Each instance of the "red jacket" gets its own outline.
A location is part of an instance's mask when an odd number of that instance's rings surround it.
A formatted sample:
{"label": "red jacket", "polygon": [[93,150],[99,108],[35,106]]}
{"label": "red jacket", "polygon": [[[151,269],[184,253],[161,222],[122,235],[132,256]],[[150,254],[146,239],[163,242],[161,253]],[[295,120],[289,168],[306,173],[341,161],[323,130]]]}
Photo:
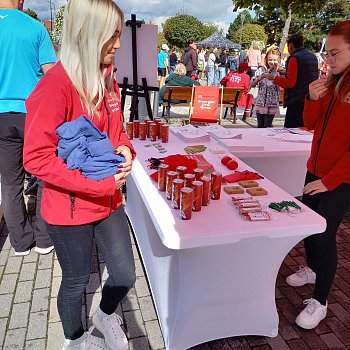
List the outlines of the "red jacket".
{"label": "red jacket", "polygon": [[326,116],[326,112],[331,100],[332,94],[328,94],[317,101],[310,101],[306,97],[303,117],[305,126],[309,129],[314,129],[314,136],[312,144],[311,154],[307,164],[308,171],[321,178],[323,183],[329,190],[333,190],[342,183],[350,183],[350,103],[343,103],[337,98],[333,108],[322,139],[320,140]]}
{"label": "red jacket", "polygon": [[[58,135],[54,131],[65,122],[75,120],[83,114],[88,115],[87,110],[83,108],[78,93],[60,62],[58,62],[40,81],[26,101],[27,111],[25,129],[24,152],[24,166],[27,171],[43,180],[44,184],[41,206],[41,213],[45,221],[50,224],[63,225],[78,225],[93,222],[105,218],[114,210],[122,204],[120,191],[116,189],[115,180],[113,176],[100,181],[96,181],[83,176],[79,170],[69,170],[63,160],[55,155],[58,142]],[[113,100],[106,94],[106,100],[110,113],[109,137],[115,148],[121,145],[126,145],[134,151],[125,133],[119,95],[119,90],[116,85],[117,100]],[[108,131],[108,118],[105,108],[101,105],[100,112],[100,118],[94,117],[93,122],[101,131]]]}
{"label": "red jacket", "polygon": [[[246,107],[250,108],[251,107],[251,103],[248,102],[248,96],[249,89],[250,85],[250,78],[246,73],[242,72],[243,73],[237,72],[229,72],[219,83],[225,87],[243,88],[243,92],[242,92],[240,100],[238,102],[238,106],[246,108]],[[247,101],[248,105],[247,107]]]}

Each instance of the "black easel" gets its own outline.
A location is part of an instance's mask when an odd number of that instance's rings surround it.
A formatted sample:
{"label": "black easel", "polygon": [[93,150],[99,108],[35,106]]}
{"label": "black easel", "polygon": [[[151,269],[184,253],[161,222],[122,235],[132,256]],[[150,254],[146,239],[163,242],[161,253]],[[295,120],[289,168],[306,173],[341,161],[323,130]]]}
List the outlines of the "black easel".
{"label": "black easel", "polygon": [[143,21],[138,21],[135,14],[131,14],[131,20],[126,20],[126,26],[131,26],[132,36],[132,53],[133,75],[133,83],[128,85],[128,78],[126,77],[123,78],[123,83],[119,85],[122,89],[121,94],[121,98],[122,110],[124,110],[125,101],[126,95],[132,96],[132,100],[130,110],[130,121],[137,120],[139,119],[138,112],[138,107],[139,97],[144,97],[146,102],[147,110],[149,118],[153,121],[153,115],[150,100],[149,91],[159,91],[159,87],[152,87],[148,86],[146,78],[142,78],[142,85],[138,85],[138,78],[137,55],[137,48],[136,29],[141,27]]}

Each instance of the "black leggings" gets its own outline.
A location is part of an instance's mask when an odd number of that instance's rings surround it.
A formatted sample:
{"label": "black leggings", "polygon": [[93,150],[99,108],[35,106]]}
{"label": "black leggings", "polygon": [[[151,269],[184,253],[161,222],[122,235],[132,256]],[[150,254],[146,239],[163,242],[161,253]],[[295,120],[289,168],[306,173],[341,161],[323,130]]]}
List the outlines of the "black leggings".
{"label": "black leggings", "polygon": [[112,314],[116,309],[119,303],[132,287],[136,279],[134,262],[129,231],[123,207],[121,206],[107,218],[90,224],[75,226],[62,226],[46,224],[48,232],[52,239],[62,271],[62,280],[57,299],[57,305],[63,328],[65,337],[73,340],[82,336],[84,332],[81,316],[83,293],[89,281],[91,269],[92,245],[94,239],[105,262],[109,276],[104,285],[100,305],[101,310],[107,314]]}
{"label": "black leggings", "polygon": [[265,128],[270,127],[272,126],[273,118],[274,120],[274,115],[265,114],[257,113],[257,127],[260,128]]}
{"label": "black leggings", "polygon": [[[316,274],[316,282],[313,297],[322,304],[325,305],[331,288],[336,271],[337,265],[337,257],[336,234],[339,226],[350,204],[350,184],[343,183],[334,190],[321,193],[312,196],[307,194],[303,195],[302,202],[306,205],[325,218],[327,223],[327,227],[325,232],[309,236],[304,240],[304,244],[307,258],[307,266],[311,268]],[[308,172],[306,176],[305,184],[320,179]]]}

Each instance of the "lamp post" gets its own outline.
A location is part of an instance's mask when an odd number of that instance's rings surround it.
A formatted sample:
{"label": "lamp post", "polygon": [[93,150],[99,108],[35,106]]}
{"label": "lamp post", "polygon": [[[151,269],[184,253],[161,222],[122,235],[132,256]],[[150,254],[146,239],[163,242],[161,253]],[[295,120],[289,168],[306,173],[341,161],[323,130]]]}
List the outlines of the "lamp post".
{"label": "lamp post", "polygon": [[240,32],[240,38],[239,42],[241,49],[240,47],[240,51],[242,51],[242,34],[243,26],[246,16],[246,11],[242,11],[240,14],[241,23]]}
{"label": "lamp post", "polygon": [[46,2],[48,2],[50,6],[50,19],[51,23],[50,21],[51,32],[52,34],[53,28],[53,12],[52,5],[54,8],[55,13],[56,11],[55,4],[51,1],[53,0],[46,0]]}

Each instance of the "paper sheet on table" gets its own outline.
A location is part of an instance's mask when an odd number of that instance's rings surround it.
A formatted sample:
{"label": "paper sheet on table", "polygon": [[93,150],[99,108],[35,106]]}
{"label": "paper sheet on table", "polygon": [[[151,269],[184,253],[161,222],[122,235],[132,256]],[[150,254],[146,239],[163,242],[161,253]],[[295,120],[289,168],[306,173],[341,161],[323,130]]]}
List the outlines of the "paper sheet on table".
{"label": "paper sheet on table", "polygon": [[211,125],[209,126],[204,126],[198,127],[201,129],[207,132],[208,134],[216,139],[242,139],[242,133],[238,133],[237,130],[226,128],[220,125]]}
{"label": "paper sheet on table", "polygon": [[181,139],[186,142],[199,142],[210,141],[210,136],[206,131],[199,128],[194,127],[194,126],[190,124],[185,126],[179,127],[174,127],[170,128],[170,131]]}
{"label": "paper sheet on table", "polygon": [[260,151],[264,150],[264,145],[245,140],[233,139],[217,139],[217,142],[222,146],[226,148],[229,152],[242,151]]}
{"label": "paper sheet on table", "polygon": [[267,138],[284,142],[308,143],[311,143],[313,138],[313,134],[307,132],[307,134],[299,134],[289,133],[291,132],[284,133],[272,131],[267,131],[265,132],[260,134],[261,137],[263,137]]}

